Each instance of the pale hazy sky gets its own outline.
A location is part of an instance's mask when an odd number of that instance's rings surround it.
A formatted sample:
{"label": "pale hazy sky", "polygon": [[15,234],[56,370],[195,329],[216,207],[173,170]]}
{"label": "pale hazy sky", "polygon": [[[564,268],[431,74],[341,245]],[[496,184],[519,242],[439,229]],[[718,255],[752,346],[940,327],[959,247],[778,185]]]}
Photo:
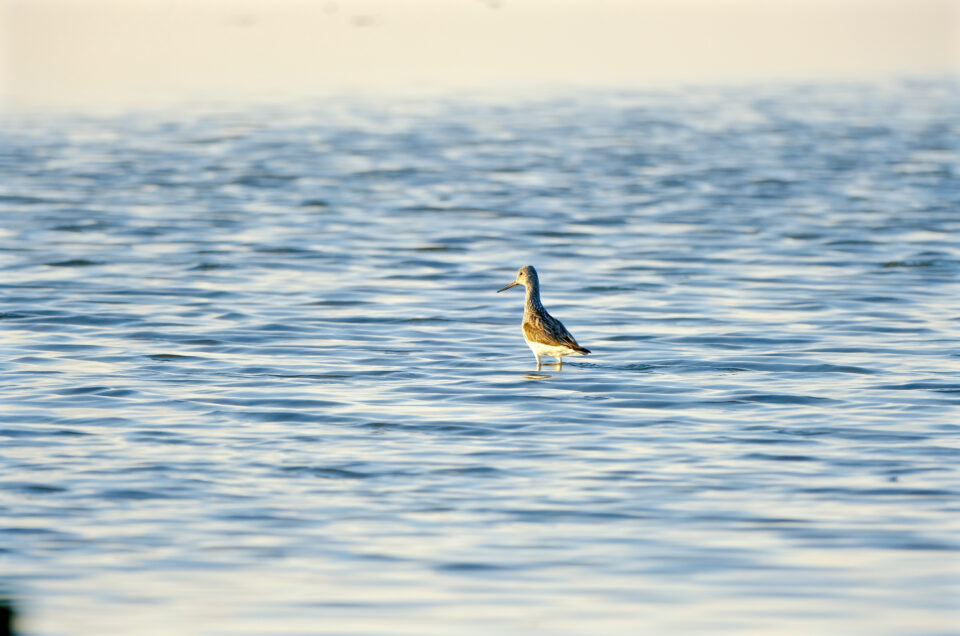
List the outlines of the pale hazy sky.
{"label": "pale hazy sky", "polygon": [[504,89],[569,86],[632,86],[776,79],[842,79],[960,72],[960,0],[92,0],[0,0],[0,101],[19,108],[80,107],[107,103],[137,105],[183,100],[286,99],[343,90]]}

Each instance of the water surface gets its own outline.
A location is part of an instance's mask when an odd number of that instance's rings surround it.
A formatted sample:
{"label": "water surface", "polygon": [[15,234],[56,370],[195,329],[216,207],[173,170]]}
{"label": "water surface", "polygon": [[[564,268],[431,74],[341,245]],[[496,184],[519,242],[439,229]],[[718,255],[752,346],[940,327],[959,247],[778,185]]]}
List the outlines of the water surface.
{"label": "water surface", "polygon": [[[960,89],[954,82],[566,94],[523,100],[458,98],[389,102],[335,99],[307,106],[9,118],[0,127],[0,565],[0,585],[20,601],[25,634],[322,634],[951,633],[960,623],[958,481],[960,393]],[[593,354],[538,373],[520,334],[521,290],[495,294],[526,263],[539,268],[545,304]]]}

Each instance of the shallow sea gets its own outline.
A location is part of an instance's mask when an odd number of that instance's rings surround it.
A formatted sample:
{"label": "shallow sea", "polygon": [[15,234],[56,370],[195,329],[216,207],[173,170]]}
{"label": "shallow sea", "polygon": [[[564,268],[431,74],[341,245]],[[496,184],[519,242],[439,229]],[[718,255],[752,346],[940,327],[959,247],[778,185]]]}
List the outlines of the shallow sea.
{"label": "shallow sea", "polygon": [[[523,98],[325,99],[310,104],[186,109],[113,115],[7,115],[0,127],[0,587],[18,606],[22,634],[624,634],[657,633],[802,634],[947,634],[960,626],[960,84],[920,80],[894,83],[563,93]],[[544,303],[593,354],[538,373],[520,332],[522,290],[495,294],[526,263],[540,271]]]}

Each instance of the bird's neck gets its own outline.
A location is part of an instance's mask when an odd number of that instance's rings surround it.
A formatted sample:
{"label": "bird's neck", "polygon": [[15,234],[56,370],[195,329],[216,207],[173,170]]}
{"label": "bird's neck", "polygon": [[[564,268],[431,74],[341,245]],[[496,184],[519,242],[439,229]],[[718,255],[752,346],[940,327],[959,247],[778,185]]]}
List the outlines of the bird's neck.
{"label": "bird's neck", "polygon": [[533,283],[526,286],[525,315],[536,313],[540,313],[543,311],[543,307],[541,303],[539,288],[538,284]]}

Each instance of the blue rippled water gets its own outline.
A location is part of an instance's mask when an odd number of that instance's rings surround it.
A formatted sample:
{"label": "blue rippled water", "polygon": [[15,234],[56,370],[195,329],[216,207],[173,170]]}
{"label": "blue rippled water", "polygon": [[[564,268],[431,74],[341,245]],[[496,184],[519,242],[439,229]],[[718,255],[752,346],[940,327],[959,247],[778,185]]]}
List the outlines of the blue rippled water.
{"label": "blue rippled water", "polygon": [[[176,111],[115,116],[8,116],[0,126],[0,389],[0,586],[18,602],[25,634],[529,634],[746,633],[945,634],[960,626],[960,443],[960,87],[954,82],[911,81],[884,85],[711,88],[654,92],[602,92],[524,99],[330,100],[308,106]],[[522,291],[494,294],[526,263],[539,269],[545,304],[593,354],[538,373],[521,336]]]}

